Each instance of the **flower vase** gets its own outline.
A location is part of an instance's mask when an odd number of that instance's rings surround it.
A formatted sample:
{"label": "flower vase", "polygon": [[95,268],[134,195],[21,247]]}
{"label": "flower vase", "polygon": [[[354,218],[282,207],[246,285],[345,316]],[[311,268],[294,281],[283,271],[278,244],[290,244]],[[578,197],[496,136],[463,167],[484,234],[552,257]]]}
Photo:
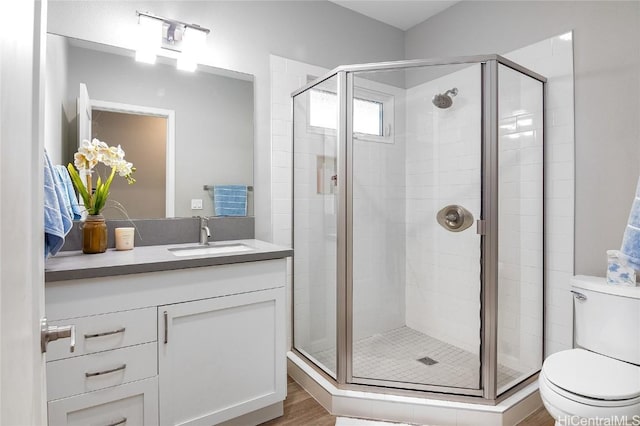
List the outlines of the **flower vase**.
{"label": "flower vase", "polygon": [[107,248],[107,228],[104,216],[100,215],[88,215],[82,227],[83,247],[83,253],[89,254],[104,253]]}

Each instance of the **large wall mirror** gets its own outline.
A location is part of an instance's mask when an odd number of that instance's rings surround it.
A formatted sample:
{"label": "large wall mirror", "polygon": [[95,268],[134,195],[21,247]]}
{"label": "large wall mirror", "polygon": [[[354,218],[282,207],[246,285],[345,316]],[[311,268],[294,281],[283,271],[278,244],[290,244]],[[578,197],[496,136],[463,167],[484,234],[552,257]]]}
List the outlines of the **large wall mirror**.
{"label": "large wall mirror", "polygon": [[[252,75],[200,65],[195,73],[177,70],[175,64],[161,59],[154,65],[135,62],[133,51],[48,33],[47,48],[45,111],[45,146],[53,163],[65,165],[72,161],[82,134],[100,139],[111,145],[121,145],[126,153],[126,159],[134,164],[136,183],[128,186],[125,179],[114,179],[110,199],[122,204],[131,219],[214,215],[212,192],[203,187],[218,185],[245,185],[249,188],[247,215],[253,215],[254,80]],[[103,211],[106,218],[122,219],[124,214],[114,204]],[[197,208],[202,199],[202,210]]]}

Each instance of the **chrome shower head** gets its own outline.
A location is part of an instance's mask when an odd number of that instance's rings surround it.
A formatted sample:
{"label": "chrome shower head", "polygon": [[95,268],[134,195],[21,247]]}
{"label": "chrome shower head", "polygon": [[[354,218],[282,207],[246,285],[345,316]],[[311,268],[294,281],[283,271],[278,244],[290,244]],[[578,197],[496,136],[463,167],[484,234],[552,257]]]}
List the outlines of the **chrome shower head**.
{"label": "chrome shower head", "polygon": [[445,109],[451,107],[453,103],[453,99],[452,98],[458,94],[458,89],[454,87],[442,94],[438,94],[434,95],[432,99],[432,103],[438,108]]}

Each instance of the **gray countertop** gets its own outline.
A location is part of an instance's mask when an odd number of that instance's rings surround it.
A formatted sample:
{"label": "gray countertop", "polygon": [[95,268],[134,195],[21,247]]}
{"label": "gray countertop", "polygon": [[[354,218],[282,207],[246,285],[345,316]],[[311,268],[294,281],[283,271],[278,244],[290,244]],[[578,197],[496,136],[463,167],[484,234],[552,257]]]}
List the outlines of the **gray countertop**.
{"label": "gray countertop", "polygon": [[253,239],[243,240],[221,241],[209,244],[215,246],[240,243],[251,247],[251,250],[241,252],[199,255],[180,257],[174,255],[169,249],[174,248],[198,247],[197,243],[177,244],[137,247],[128,251],[117,251],[111,248],[104,253],[87,255],[79,251],[61,252],[46,261],[45,266],[45,282],[50,282],[111,276],[209,266],[283,258],[293,255],[293,249]]}

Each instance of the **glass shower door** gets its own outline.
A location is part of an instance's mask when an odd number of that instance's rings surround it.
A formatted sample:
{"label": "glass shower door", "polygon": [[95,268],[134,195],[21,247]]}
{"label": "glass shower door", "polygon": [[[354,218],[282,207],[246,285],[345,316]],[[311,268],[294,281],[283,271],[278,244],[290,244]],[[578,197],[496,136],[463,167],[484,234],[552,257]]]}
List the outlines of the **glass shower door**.
{"label": "glass shower door", "polygon": [[500,64],[498,76],[499,133],[498,144],[498,177],[499,191],[498,208],[499,238],[498,249],[497,386],[498,394],[503,393],[517,383],[539,371],[543,360],[543,347],[544,229],[544,198],[543,111],[543,84],[539,81]]}
{"label": "glass shower door", "polygon": [[333,76],[293,98],[294,111],[293,148],[294,155],[293,198],[293,238],[295,254],[293,261],[294,286],[293,291],[294,316],[293,344],[296,349],[333,377],[337,376],[337,326],[336,322],[337,274],[337,129],[338,125],[337,76]]}
{"label": "glass shower door", "polygon": [[383,72],[354,73],[350,93],[353,120],[346,125],[351,131],[352,158],[351,163],[352,223],[351,236],[352,273],[350,277],[352,326],[349,341],[352,350],[350,382],[402,388],[480,394],[481,282],[481,236],[477,234],[475,221],[481,215],[481,121],[482,117],[481,66],[465,64]]}

